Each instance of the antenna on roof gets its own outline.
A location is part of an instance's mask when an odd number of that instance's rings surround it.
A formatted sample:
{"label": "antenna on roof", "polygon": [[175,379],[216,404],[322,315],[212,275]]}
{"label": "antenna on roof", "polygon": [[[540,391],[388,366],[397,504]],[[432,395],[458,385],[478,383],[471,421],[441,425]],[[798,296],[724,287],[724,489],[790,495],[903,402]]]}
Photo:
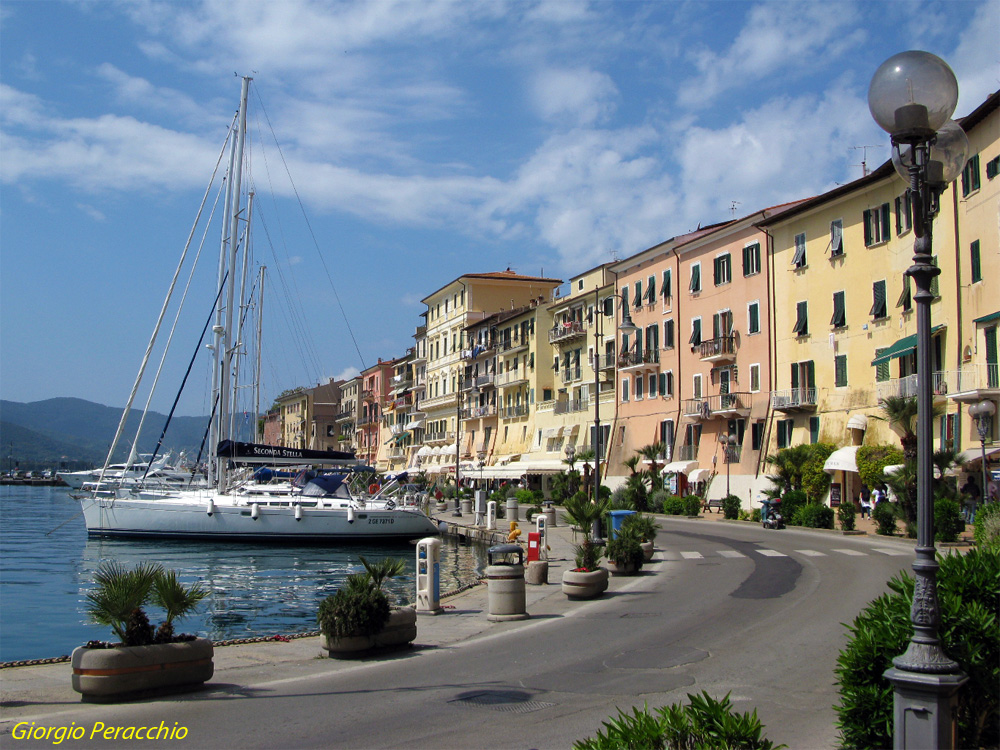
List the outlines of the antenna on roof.
{"label": "antenna on roof", "polygon": [[[863,177],[867,177],[869,173],[867,162],[867,149],[883,148],[883,145],[869,145],[865,146],[852,146],[850,150],[862,150],[863,152],[861,165],[863,173]],[[856,164],[851,166],[857,166]]]}
{"label": "antenna on roof", "polygon": [[741,204],[741,202],[733,200],[735,201],[731,201],[731,205],[730,208],[731,214],[735,217],[737,213],[737,209]]}

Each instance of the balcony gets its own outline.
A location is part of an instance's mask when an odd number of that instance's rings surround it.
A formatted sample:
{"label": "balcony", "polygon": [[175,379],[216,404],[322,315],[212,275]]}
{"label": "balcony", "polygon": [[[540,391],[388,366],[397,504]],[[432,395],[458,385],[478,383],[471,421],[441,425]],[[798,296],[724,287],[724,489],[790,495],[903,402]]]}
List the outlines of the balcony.
{"label": "balcony", "polygon": [[530,342],[526,339],[514,338],[516,339],[504,340],[500,341],[497,346],[497,351],[502,354],[511,353],[527,348]]}
{"label": "balcony", "polygon": [[702,361],[709,362],[730,361],[735,359],[736,355],[736,338],[732,335],[718,337],[704,341],[699,344],[699,355]]}
{"label": "balcony", "polygon": [[463,349],[461,353],[462,359],[467,360],[474,360],[480,357],[494,354],[495,350],[495,344],[493,343],[484,344],[480,343],[475,343],[471,349]]}
{"label": "balcony", "polygon": [[815,410],[817,402],[817,388],[793,388],[771,392],[771,408],[783,412],[806,411]]}
{"label": "balcony", "polygon": [[495,373],[492,372],[476,376],[474,380],[474,388],[482,388],[488,386],[493,386],[495,381]]}
{"label": "balcony", "polygon": [[564,342],[585,336],[586,332],[582,323],[578,321],[568,321],[562,324],[558,324],[549,330],[548,335],[549,343],[559,343]]}
{"label": "balcony", "polygon": [[723,450],[723,463],[736,464],[741,461],[742,447],[744,447],[740,445],[724,447]]}
{"label": "balcony", "polygon": [[734,393],[719,394],[698,399],[684,399],[682,406],[683,414],[688,417],[705,420],[717,418],[731,418],[739,416],[745,416],[749,413],[752,402],[752,394],[748,392],[732,392]]}
{"label": "balcony", "polygon": [[645,350],[634,350],[625,352],[619,355],[618,360],[618,369],[625,370],[654,367],[659,364],[659,350],[655,349],[647,349]]}
{"label": "balcony", "polygon": [[600,371],[613,370],[616,366],[618,358],[612,354],[606,354],[598,356],[597,366]]}
{"label": "balcony", "polygon": [[965,403],[973,403],[988,397],[996,398],[1000,393],[1000,364],[970,364],[965,366],[960,370],[939,372],[935,373],[934,391],[936,395],[945,395],[955,401]]}
{"label": "balcony", "polygon": [[523,369],[519,369],[506,372],[499,374],[496,378],[496,385],[499,387],[504,387],[526,383],[528,380],[527,372]]}
{"label": "balcony", "polygon": [[[876,393],[879,401],[889,398],[912,398],[917,396],[918,384],[916,373],[901,378],[897,378],[876,382]],[[939,371],[932,374],[932,388],[935,402],[944,402],[950,391],[948,377],[949,373]],[[961,391],[957,391],[951,398],[960,401],[964,400]],[[979,397],[974,397],[966,400],[975,401]],[[972,385],[968,381],[965,385]],[[972,388],[972,392],[979,392]]]}
{"label": "balcony", "polygon": [[485,405],[469,408],[463,408],[460,413],[461,419],[466,420],[496,416],[497,410],[496,405]]}
{"label": "balcony", "polygon": [[509,419],[519,418],[528,416],[529,412],[528,405],[517,405],[505,407],[499,411],[502,418]]}
{"label": "balcony", "polygon": [[555,414],[561,414],[585,411],[589,409],[589,399],[572,399],[570,400],[561,400],[555,402],[554,411]]}
{"label": "balcony", "polygon": [[567,384],[581,380],[582,376],[581,367],[578,365],[573,367],[564,368],[561,373],[561,379],[563,384]]}
{"label": "balcony", "polygon": [[455,435],[454,431],[437,431],[433,432],[427,432],[424,439],[426,443],[453,442],[455,441]]}
{"label": "balcony", "polygon": [[377,400],[378,396],[374,390],[370,389],[364,389],[361,393],[362,399],[366,401],[373,401]]}

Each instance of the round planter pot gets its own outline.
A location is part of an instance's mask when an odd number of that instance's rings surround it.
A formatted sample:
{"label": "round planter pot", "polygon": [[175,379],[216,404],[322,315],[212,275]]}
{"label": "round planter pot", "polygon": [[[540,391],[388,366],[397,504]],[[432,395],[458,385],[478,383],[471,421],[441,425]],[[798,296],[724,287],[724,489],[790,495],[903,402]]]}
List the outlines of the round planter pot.
{"label": "round planter pot", "polygon": [[609,559],[606,563],[607,568],[611,575],[616,576],[629,576],[636,575],[640,567],[633,563],[624,565],[620,565],[610,560]]}
{"label": "round planter pot", "polygon": [[647,563],[652,559],[654,552],[654,542],[643,542],[639,544],[643,550],[644,555],[644,559]]}
{"label": "round planter pot", "polygon": [[197,688],[214,675],[214,647],[210,640],[200,639],[175,643],[105,649],[81,647],[74,650],[71,661],[73,670],[72,685],[85,702],[116,702],[161,694],[190,691]]}
{"label": "round planter pot", "polygon": [[325,636],[323,647],[331,658],[354,658],[367,655],[371,652],[401,647],[415,640],[417,633],[416,621],[417,617],[416,610],[411,607],[395,608],[390,612],[389,619],[381,631],[372,635],[359,635],[340,637]]}
{"label": "round planter pot", "polygon": [[569,599],[589,599],[599,597],[608,588],[608,570],[599,567],[596,571],[584,571],[566,570],[562,575],[562,591]]}

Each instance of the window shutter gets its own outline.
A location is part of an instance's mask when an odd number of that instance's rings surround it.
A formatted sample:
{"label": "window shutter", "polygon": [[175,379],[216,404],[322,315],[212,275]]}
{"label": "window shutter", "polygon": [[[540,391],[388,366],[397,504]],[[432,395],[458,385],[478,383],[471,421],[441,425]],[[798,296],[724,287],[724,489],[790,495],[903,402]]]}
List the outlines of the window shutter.
{"label": "window shutter", "polygon": [[655,300],[656,289],[655,276],[649,276],[647,280],[646,300],[648,304],[653,304]]}
{"label": "window shutter", "polygon": [[662,397],[668,395],[666,388],[666,381],[667,373],[659,373],[659,392]]}
{"label": "window shutter", "polygon": [[[940,297],[939,288],[939,283],[940,275],[937,275],[932,278],[930,288],[932,295],[936,298]],[[939,267],[938,256],[932,256],[932,263],[935,267]]]}
{"label": "window shutter", "polygon": [[815,364],[813,360],[807,361],[807,366],[806,370],[807,376],[806,387],[814,389],[816,387],[815,376]]}
{"label": "window shutter", "polygon": [[[628,286],[623,286],[621,293],[621,303],[623,308],[627,307],[629,303],[629,290]],[[613,306],[612,310],[609,314],[613,314]]]}
{"label": "window shutter", "polygon": [[863,211],[864,240],[866,247],[873,245],[872,220],[872,211],[867,209]]}
{"label": "window shutter", "polygon": [[671,279],[671,269],[667,269],[663,271],[662,278],[662,285],[660,293],[662,297],[668,298],[672,296]]}
{"label": "window shutter", "polygon": [[881,241],[888,241],[890,238],[890,206],[888,202],[881,205],[881,235],[880,237]]}
{"label": "window shutter", "polygon": [[760,331],[759,310],[759,306],[756,302],[749,306],[748,321],[748,333],[756,333]]}
{"label": "window shutter", "polygon": [[692,333],[688,342],[694,346],[701,344],[701,319],[694,319],[692,322]]}
{"label": "window shutter", "polygon": [[807,301],[802,301],[797,303],[797,317],[793,332],[801,336],[807,335],[808,331],[807,310]]}
{"label": "window shutter", "polygon": [[833,300],[833,315],[830,322],[831,326],[836,328],[845,326],[846,311],[845,310],[845,292],[839,291],[834,293]]}
{"label": "window shutter", "polygon": [[699,292],[701,287],[700,278],[700,265],[693,265],[691,268],[691,278],[689,288],[692,293]]}
{"label": "window shutter", "polygon": [[800,383],[799,382],[799,364],[795,363],[791,363],[791,388],[795,389],[799,388]]}
{"label": "window shutter", "polygon": [[806,249],[805,234],[799,234],[794,237],[795,247],[795,254],[793,260],[793,264],[797,269],[805,265],[806,265]]}
{"label": "window shutter", "polygon": [[713,315],[713,338],[718,339],[722,334],[722,324],[721,313],[717,313]]}
{"label": "window shutter", "polygon": [[674,345],[674,323],[673,318],[664,322],[664,347],[673,349]]}
{"label": "window shutter", "polygon": [[642,283],[641,279],[635,282],[635,291],[633,303],[633,308],[640,308],[642,305]]}
{"label": "window shutter", "polygon": [[831,222],[831,256],[840,256],[843,252],[843,230],[842,221],[839,220]]}
{"label": "window shutter", "polygon": [[745,276],[749,275],[750,271],[749,272],[750,265],[749,260],[750,250],[750,246],[743,247],[743,275]]}
{"label": "window shutter", "polygon": [[[887,360],[876,365],[876,382],[884,382],[890,380],[890,366]],[[880,357],[885,352],[887,347],[875,349],[875,358]]]}
{"label": "window shutter", "polygon": [[971,276],[973,282],[977,282],[982,280],[981,269],[980,246],[980,240],[976,240],[971,243],[970,250]]}
{"label": "window shutter", "polygon": [[896,307],[901,307],[905,312],[911,309],[911,297],[909,276],[903,275],[903,287],[900,295],[896,303]]}
{"label": "window shutter", "polygon": [[873,283],[873,304],[870,310],[870,315],[877,319],[886,317],[886,298],[885,281],[881,280]]}

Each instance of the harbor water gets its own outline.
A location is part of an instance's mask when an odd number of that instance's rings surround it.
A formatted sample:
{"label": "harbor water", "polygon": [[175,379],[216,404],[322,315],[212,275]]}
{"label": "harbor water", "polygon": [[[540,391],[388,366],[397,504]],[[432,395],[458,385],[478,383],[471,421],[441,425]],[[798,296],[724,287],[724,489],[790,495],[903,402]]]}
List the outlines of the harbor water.
{"label": "harbor water", "polygon": [[[63,656],[89,640],[114,640],[109,628],[88,622],[86,593],[93,587],[93,573],[103,560],[116,560],[126,565],[153,561],[176,571],[183,584],[201,582],[211,591],[193,614],[176,624],[177,631],[220,640],[298,633],[317,629],[315,616],[320,600],[335,592],[348,574],[364,570],[359,558],[402,557],[407,563],[406,573],[386,584],[391,598],[400,604],[415,601],[415,549],[414,544],[318,546],[301,546],[88,538],[78,503],[65,487],[1,486],[0,491],[0,662]],[[444,592],[482,576],[486,566],[486,548],[443,536],[441,560],[441,588]],[[157,609],[150,607],[150,622],[159,623]]]}

